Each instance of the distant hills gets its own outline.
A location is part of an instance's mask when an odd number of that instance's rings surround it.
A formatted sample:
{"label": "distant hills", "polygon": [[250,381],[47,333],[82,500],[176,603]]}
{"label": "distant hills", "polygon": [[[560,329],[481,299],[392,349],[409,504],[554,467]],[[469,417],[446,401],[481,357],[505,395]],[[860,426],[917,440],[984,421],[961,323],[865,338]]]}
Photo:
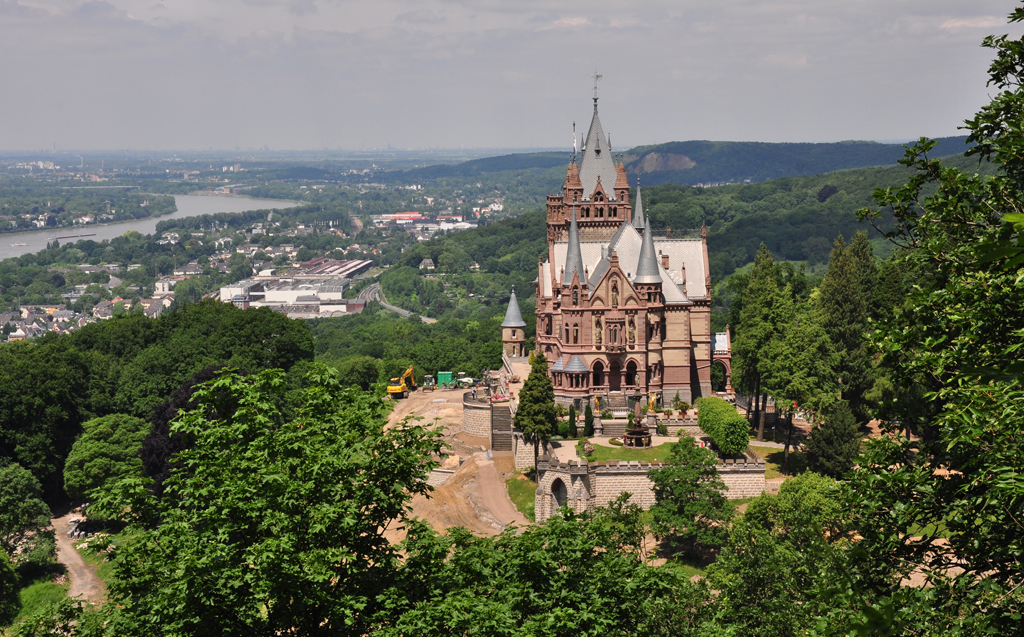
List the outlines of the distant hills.
{"label": "distant hills", "polygon": [[[895,164],[905,151],[902,145],[863,141],[848,141],[832,143],[785,143],[686,141],[636,147],[621,153],[634,186],[635,176],[640,174],[643,185],[675,184],[686,185],[756,182],[785,177],[821,174],[846,169]],[[456,164],[438,165],[412,169],[400,173],[402,182],[423,179],[463,178],[508,171],[542,171],[565,166],[569,159],[569,152],[541,152],[507,155],[473,160]],[[966,150],[966,136],[939,138],[935,156],[956,154]]]}
{"label": "distant hills", "polygon": [[[847,141],[832,143],[780,143],[688,141],[637,147],[623,153],[630,176],[640,174],[643,186],[672,183],[683,185],[755,182],[784,177],[813,175],[848,169],[895,164],[906,152],[902,145],[862,141]],[[939,145],[934,152],[935,156],[958,154],[966,150],[966,136],[938,138]]]}

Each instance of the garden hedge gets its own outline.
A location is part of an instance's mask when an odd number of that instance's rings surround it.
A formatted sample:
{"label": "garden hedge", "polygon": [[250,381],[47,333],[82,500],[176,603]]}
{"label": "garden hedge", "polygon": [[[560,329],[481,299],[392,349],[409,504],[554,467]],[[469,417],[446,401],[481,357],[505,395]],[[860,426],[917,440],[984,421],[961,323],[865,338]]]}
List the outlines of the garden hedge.
{"label": "garden hedge", "polygon": [[698,424],[702,431],[710,437],[715,446],[722,454],[729,455],[741,453],[748,447],[749,434],[749,427],[747,421],[738,413],[733,405],[722,399],[714,397],[700,398],[698,409]]}

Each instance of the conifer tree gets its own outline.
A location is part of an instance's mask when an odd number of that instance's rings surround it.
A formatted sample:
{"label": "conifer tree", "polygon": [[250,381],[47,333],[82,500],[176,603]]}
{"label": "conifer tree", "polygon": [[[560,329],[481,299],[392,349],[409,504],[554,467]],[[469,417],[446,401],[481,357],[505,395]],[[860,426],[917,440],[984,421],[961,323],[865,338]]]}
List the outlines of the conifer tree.
{"label": "conifer tree", "polygon": [[768,376],[767,391],[776,398],[777,404],[789,413],[789,427],[784,455],[787,461],[792,430],[792,413],[794,404],[800,409],[809,411],[814,414],[823,414],[830,410],[835,401],[838,390],[835,380],[836,353],[829,338],[822,326],[823,322],[820,310],[812,303],[794,305],[788,287],[783,292],[778,314],[783,331],[781,337],[773,341],[769,348],[769,365],[771,372]]}
{"label": "conifer tree", "polygon": [[856,417],[865,421],[867,416],[864,395],[871,388],[873,381],[870,358],[864,339],[867,328],[868,307],[866,294],[862,288],[863,281],[870,277],[860,270],[864,264],[863,244],[859,245],[857,254],[838,236],[834,244],[826,274],[819,289],[818,300],[824,321],[823,326],[836,349],[838,357],[835,371],[843,399],[849,402],[849,406]]}
{"label": "conifer tree", "polygon": [[539,353],[534,356],[529,375],[520,393],[520,397],[514,421],[515,426],[523,432],[528,440],[534,443],[534,467],[536,467],[541,442],[547,442],[557,429],[558,420],[555,407],[553,386],[548,374],[547,360],[543,353]]}
{"label": "conifer tree", "polygon": [[[755,261],[743,298],[743,306],[733,348],[734,371],[740,387],[754,397],[759,404],[766,372],[768,349],[773,339],[777,337],[780,328],[776,314],[780,300],[780,293],[776,280],[774,263],[767,247],[762,243],[755,257]],[[760,416],[761,408],[753,408],[754,416],[758,424],[758,440],[763,439],[763,420]]]}
{"label": "conifer tree", "polygon": [[809,457],[809,467],[815,472],[838,479],[843,477],[852,467],[860,448],[859,433],[856,420],[848,404],[844,401],[839,401],[822,424],[814,428],[806,445]]}
{"label": "conifer tree", "polygon": [[586,406],[584,416],[584,436],[588,438],[594,436],[594,414],[591,406],[588,402]]}

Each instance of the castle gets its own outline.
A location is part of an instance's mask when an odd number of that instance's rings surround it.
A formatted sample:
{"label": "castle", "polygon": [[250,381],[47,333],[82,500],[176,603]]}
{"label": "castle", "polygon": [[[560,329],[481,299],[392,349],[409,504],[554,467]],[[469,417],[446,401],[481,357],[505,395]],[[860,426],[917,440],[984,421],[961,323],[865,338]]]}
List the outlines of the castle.
{"label": "castle", "polygon": [[[536,287],[536,346],[547,358],[557,402],[579,408],[602,397],[609,406],[651,401],[669,404],[677,399],[688,402],[711,393],[711,364],[718,360],[724,365],[727,381],[732,368],[728,333],[711,334],[710,282],[706,229],[683,236],[656,236],[643,212],[642,197],[638,186],[635,208],[631,205],[625,163],[616,162],[600,120],[595,96],[593,117],[578,162],[574,151],[561,194],[547,196],[547,255],[539,260]],[[503,332],[506,352],[522,352],[519,308],[513,295]]]}

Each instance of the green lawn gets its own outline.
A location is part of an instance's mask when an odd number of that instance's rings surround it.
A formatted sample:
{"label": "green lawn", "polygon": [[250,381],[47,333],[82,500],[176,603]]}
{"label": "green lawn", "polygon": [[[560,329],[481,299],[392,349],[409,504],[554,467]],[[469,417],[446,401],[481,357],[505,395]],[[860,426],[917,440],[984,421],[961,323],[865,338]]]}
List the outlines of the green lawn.
{"label": "green lawn", "polygon": [[794,451],[791,447],[788,470],[783,468],[784,450],[771,447],[763,447],[751,445],[748,447],[766,460],[766,479],[773,479],[796,475],[803,472],[806,468],[807,464],[806,453]]}
{"label": "green lawn", "polygon": [[[654,447],[643,449],[632,449],[619,446],[609,447],[594,444],[595,450],[591,455],[587,456],[587,460],[591,462],[604,462],[617,460],[649,462],[658,461],[667,462],[670,457],[672,448],[676,443],[667,443]],[[584,442],[582,439],[578,444],[581,456]]]}
{"label": "green lawn", "polygon": [[538,484],[534,481],[523,477],[518,470],[513,477],[509,478],[506,482],[506,486],[509,497],[513,503],[524,516],[531,521],[535,521],[535,494]]}
{"label": "green lawn", "polygon": [[45,606],[63,599],[67,593],[67,587],[54,583],[52,575],[46,575],[35,581],[27,584],[20,589],[19,594],[21,609],[14,623],[16,624],[40,611]]}

